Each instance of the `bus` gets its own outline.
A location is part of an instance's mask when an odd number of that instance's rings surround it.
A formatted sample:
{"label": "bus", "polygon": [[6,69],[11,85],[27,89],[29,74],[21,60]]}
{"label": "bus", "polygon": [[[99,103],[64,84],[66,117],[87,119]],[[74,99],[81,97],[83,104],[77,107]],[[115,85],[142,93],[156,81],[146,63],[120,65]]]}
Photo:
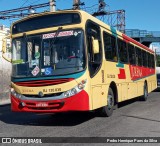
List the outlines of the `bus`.
{"label": "bus", "polygon": [[[13,23],[11,27],[12,49],[12,56],[11,61],[12,65],[11,86],[11,110],[15,112],[55,113],[75,111],[97,111],[102,116],[110,117],[118,103],[127,100],[140,96],[142,100],[146,101],[149,93],[157,88],[155,65],[155,54],[152,50],[113,28],[84,11],[78,10],[62,10],[64,11],[48,12],[31,15],[18,21]],[[3,53],[5,53],[5,49],[3,49]]]}

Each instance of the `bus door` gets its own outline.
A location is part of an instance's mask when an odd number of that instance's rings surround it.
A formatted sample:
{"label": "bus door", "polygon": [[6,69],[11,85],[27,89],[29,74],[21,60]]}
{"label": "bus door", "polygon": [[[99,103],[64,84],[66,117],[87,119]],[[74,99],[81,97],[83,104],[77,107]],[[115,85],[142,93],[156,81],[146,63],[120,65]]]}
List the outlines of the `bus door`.
{"label": "bus door", "polygon": [[88,22],[87,27],[87,38],[88,56],[88,66],[89,70],[91,87],[90,86],[91,91],[90,94],[91,92],[92,102],[92,109],[94,109],[98,108],[107,103],[106,97],[108,96],[103,93],[105,92],[105,88],[103,84],[104,82],[104,66],[102,62],[102,53],[101,40],[100,31],[100,27],[94,23],[90,22]]}

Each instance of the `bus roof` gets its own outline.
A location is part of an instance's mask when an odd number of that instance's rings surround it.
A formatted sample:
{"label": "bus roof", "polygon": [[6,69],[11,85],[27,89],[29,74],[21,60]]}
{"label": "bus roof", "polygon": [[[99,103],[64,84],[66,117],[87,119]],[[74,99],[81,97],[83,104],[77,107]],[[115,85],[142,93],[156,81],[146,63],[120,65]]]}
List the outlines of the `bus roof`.
{"label": "bus roof", "polygon": [[107,24],[103,22],[91,15],[86,12],[82,11],[79,12],[84,13],[85,13],[86,16],[87,14],[87,19],[95,20],[93,21],[96,22],[100,25],[106,29],[107,29],[113,33],[111,34],[114,34],[115,36],[115,34],[120,37],[123,38],[124,41],[133,43],[134,44],[146,50],[151,53],[154,53],[154,51],[149,48],[148,47],[133,39],[123,33],[122,33],[119,31],[113,28]]}
{"label": "bus roof", "polygon": [[86,20],[91,20],[95,22],[99,25],[105,29],[109,30],[112,34],[118,36],[116,37],[121,37],[124,41],[132,43],[146,50],[151,53],[154,53],[154,51],[149,48],[148,47],[133,39],[117,30],[113,28],[107,24],[101,21],[95,17],[84,11],[80,10],[59,10],[61,11],[49,12],[45,12],[37,14],[33,14],[23,18],[23,19],[17,21],[12,24],[12,26],[18,23],[28,19],[41,16],[51,14],[69,13],[74,13],[76,12],[81,14],[82,15],[83,15],[82,19],[88,21]]}

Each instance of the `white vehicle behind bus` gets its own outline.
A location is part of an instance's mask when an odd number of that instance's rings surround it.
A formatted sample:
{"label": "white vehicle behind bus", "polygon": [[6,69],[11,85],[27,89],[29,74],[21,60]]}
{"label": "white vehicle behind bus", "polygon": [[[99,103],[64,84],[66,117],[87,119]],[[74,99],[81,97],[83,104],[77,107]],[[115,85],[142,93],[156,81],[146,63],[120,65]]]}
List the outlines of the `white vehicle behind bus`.
{"label": "white vehicle behind bus", "polygon": [[160,67],[156,67],[157,79],[157,88],[160,88]]}

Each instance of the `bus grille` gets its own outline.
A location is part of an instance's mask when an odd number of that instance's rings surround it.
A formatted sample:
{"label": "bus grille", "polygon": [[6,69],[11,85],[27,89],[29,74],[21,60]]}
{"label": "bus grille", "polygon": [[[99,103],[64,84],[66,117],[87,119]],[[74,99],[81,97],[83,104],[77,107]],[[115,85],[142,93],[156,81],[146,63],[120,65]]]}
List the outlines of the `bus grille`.
{"label": "bus grille", "polygon": [[73,80],[75,79],[72,78],[69,78],[65,79],[58,79],[46,80],[42,80],[30,81],[18,82],[14,83],[19,86],[33,87],[48,86],[54,85],[61,84],[72,81]]}
{"label": "bus grille", "polygon": [[[58,92],[60,93],[47,94],[42,97],[43,98],[47,98],[56,96],[60,96],[63,92]],[[40,96],[38,95],[32,95],[24,94],[25,97],[32,98],[40,98]]]}

